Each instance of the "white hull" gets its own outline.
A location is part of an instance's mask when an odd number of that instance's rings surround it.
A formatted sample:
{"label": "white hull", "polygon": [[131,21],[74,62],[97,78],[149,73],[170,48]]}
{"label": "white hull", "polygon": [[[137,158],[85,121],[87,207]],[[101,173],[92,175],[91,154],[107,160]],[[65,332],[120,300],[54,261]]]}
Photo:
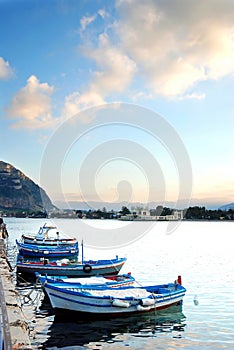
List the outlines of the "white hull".
{"label": "white hull", "polygon": [[173,285],[170,285],[171,290],[159,294],[156,290],[161,290],[155,288],[154,292],[150,289],[139,288],[130,287],[115,289],[111,293],[111,290],[107,288],[105,290],[101,289],[79,289],[73,289],[57,288],[50,285],[45,285],[44,287],[50,299],[53,308],[92,314],[129,314],[153,311],[153,310],[167,308],[182,301],[184,295],[186,290],[181,285],[172,291]]}

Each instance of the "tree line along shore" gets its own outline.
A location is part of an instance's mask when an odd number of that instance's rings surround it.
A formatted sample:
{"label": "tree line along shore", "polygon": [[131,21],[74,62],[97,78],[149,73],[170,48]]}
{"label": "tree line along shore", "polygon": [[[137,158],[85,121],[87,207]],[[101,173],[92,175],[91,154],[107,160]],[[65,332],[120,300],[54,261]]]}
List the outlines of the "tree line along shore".
{"label": "tree line along shore", "polygon": [[111,210],[107,210],[106,208],[100,209],[79,210],[75,209],[58,209],[48,212],[44,210],[38,211],[30,211],[17,209],[17,210],[0,210],[0,216],[5,217],[32,218],[61,218],[94,219],[102,219],[133,220],[151,220],[149,219],[158,220],[205,220],[209,221],[216,220],[234,220],[234,209],[223,210],[219,209],[212,210],[208,209],[204,206],[195,206],[180,210],[178,209],[172,209],[167,207],[159,206],[154,209],[134,208],[129,209],[128,207],[124,206],[119,211]]}

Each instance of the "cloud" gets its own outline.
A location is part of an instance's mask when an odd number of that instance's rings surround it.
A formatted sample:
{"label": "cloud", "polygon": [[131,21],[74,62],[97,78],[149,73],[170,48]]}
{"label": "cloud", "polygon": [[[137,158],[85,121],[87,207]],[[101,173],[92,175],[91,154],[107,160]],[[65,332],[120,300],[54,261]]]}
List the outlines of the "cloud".
{"label": "cloud", "polygon": [[92,16],[87,17],[89,16],[83,16],[81,20],[80,21],[80,28],[81,32],[85,31],[86,27],[94,21],[95,21],[96,17],[97,17],[96,14]]}
{"label": "cloud", "polygon": [[63,112],[63,116],[67,118],[79,112],[84,109],[94,106],[98,106],[103,104],[106,102],[105,97],[110,97],[113,93],[120,94],[125,91],[128,86],[130,85],[135,72],[136,66],[133,60],[132,60],[120,50],[110,45],[107,34],[103,34],[98,37],[99,45],[97,48],[84,48],[85,56],[95,60],[97,69],[93,74],[92,78],[87,88],[81,92],[74,92],[65,98],[65,104]]}
{"label": "cloud", "polygon": [[[220,79],[228,75],[233,75],[234,71],[234,4],[232,0],[209,0],[203,1],[175,0],[171,1],[149,0],[116,0],[116,6],[117,16],[115,20],[105,12],[105,16],[98,13],[105,21],[103,31],[99,36],[99,40],[93,35],[93,47],[91,47],[90,36],[84,51],[85,55],[95,61],[97,68],[90,83],[92,90],[103,96],[124,92],[134,85],[136,75],[140,79],[144,88],[148,90],[148,95],[161,96],[168,98],[204,98],[204,94],[196,91],[197,86],[201,82]],[[97,15],[85,19],[82,27],[85,32],[87,24],[96,19]]]}
{"label": "cloud", "polygon": [[[74,92],[66,97],[65,100],[64,107],[62,115],[64,119],[67,119],[73,116],[83,110],[93,106],[103,105],[105,102],[102,96],[98,93],[94,91],[90,90],[85,92],[84,91],[81,95],[79,92]],[[87,123],[91,120],[89,119],[85,120],[79,120],[84,123]]]}
{"label": "cloud", "polygon": [[98,12],[99,15],[103,18],[109,17],[108,11],[107,13],[105,10],[106,9],[100,9]]}
{"label": "cloud", "polygon": [[[84,16],[80,22],[80,37],[85,41],[81,48],[84,56],[95,63],[95,68],[84,90],[76,91],[65,97],[64,106],[61,119],[70,117],[89,107],[102,105],[107,101],[116,100],[131,93],[132,99],[135,103],[140,99],[151,98],[158,96],[164,96],[165,98],[194,99],[200,100],[205,98],[205,94],[199,87],[200,82],[212,80],[217,80],[234,73],[234,4],[232,0],[209,0],[196,2],[187,0],[162,1],[158,0],[117,0],[115,10],[117,14],[115,21],[103,8],[90,16]],[[19,120],[15,125],[29,127],[48,127],[53,121],[51,114],[51,95],[54,89],[47,84],[40,84],[36,77],[31,76],[28,81],[26,86],[15,95],[8,113]],[[89,26],[99,19],[98,34],[94,35],[95,26]],[[137,78],[141,85],[136,86]],[[103,27],[100,34],[101,24]]]}
{"label": "cloud", "polygon": [[116,5],[121,18],[115,24],[115,29],[118,34],[122,50],[136,62],[139,74],[144,78],[146,85],[155,93],[169,97],[184,95],[198,83],[205,80],[219,79],[234,72],[234,4],[232,0],[225,0],[221,2],[217,0],[195,1],[181,0],[167,1],[159,1],[147,0],[143,2],[139,0],[129,0],[125,1],[119,0]]}
{"label": "cloud", "polygon": [[193,93],[189,94],[185,94],[183,97],[183,99],[194,99],[201,100],[205,99],[206,95],[205,93],[199,93],[201,94],[197,93]]}
{"label": "cloud", "polygon": [[5,61],[1,56],[0,59],[0,80],[6,80],[12,77],[13,73],[13,71],[11,67],[10,66],[9,62]]}
{"label": "cloud", "polygon": [[108,14],[105,10],[106,9],[99,9],[98,12],[91,16],[83,16],[80,21],[80,31],[81,33],[85,31],[88,26],[96,20],[99,15],[102,19],[103,19],[110,16]]}
{"label": "cloud", "polygon": [[15,127],[32,128],[30,129],[41,128],[46,128],[50,127],[54,123],[55,119],[52,118],[51,109],[51,96],[54,90],[53,86],[51,86],[47,83],[40,83],[36,76],[32,75],[27,81],[26,86],[19,90],[13,98],[10,105],[7,110],[9,117],[16,120],[12,126]]}
{"label": "cloud", "polygon": [[96,61],[97,69],[93,76],[93,79],[91,85],[94,90],[98,90],[105,96],[110,95],[113,93],[122,93],[130,84],[134,75],[136,70],[136,66],[135,62],[131,59],[122,51],[114,46],[110,44],[107,34],[103,34],[99,36],[99,47],[95,49],[90,49],[86,51],[86,55]]}

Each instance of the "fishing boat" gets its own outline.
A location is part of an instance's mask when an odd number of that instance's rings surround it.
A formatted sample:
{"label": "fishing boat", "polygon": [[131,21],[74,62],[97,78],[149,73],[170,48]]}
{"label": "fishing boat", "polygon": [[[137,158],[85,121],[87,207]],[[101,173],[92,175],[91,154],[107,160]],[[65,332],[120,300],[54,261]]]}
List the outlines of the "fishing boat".
{"label": "fishing boat", "polygon": [[43,286],[49,298],[52,306],[55,310],[66,310],[73,311],[85,314],[118,316],[124,314],[132,315],[130,314],[143,313],[163,309],[182,303],[186,290],[177,280],[173,283],[140,287],[129,286],[113,288],[106,286],[89,286],[82,285],[78,287],[65,285],[56,285],[53,283],[47,283]]}
{"label": "fishing boat", "polygon": [[43,286],[48,283],[52,283],[53,285],[60,286],[68,286],[69,288],[80,287],[80,286],[91,287],[96,286],[94,287],[102,286],[117,287],[130,285],[134,284],[135,280],[135,278],[130,274],[132,273],[126,273],[128,274],[117,275],[99,276],[95,276],[87,278],[75,278],[64,276],[46,276],[38,274],[36,274],[37,278],[41,284]]}
{"label": "fishing boat", "polygon": [[116,258],[108,260],[83,260],[80,262],[76,260],[72,260],[66,258],[54,261],[50,261],[49,259],[42,258],[39,260],[29,260],[18,254],[16,265],[17,269],[17,273],[30,274],[34,274],[37,272],[43,275],[61,276],[80,277],[87,277],[99,275],[117,275],[126,261],[126,258],[120,258],[119,259],[117,255]]}
{"label": "fishing boat", "polygon": [[36,235],[26,234],[22,234],[21,239],[22,243],[27,244],[46,245],[46,246],[50,245],[54,246],[55,245],[60,245],[64,246],[73,244],[77,243],[77,239],[75,238],[69,238],[61,237],[60,233],[59,232],[55,226],[50,226],[45,223],[42,227],[40,227],[38,232]]}
{"label": "fishing boat", "polygon": [[75,243],[70,245],[48,245],[30,244],[22,243],[17,240],[16,241],[16,242],[18,249],[20,255],[26,257],[40,258],[41,257],[57,258],[74,257],[78,256],[79,252],[78,242]]}

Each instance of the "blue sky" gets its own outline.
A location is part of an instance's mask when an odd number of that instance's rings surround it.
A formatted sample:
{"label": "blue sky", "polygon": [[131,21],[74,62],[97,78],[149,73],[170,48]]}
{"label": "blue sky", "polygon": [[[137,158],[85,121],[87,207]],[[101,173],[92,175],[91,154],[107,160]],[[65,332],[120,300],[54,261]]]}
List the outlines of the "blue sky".
{"label": "blue sky", "polygon": [[[183,159],[192,170],[192,188],[186,194],[191,200],[191,205],[204,205],[211,208],[234,201],[233,135],[234,127],[233,89],[234,85],[234,4],[232,0],[218,1],[214,0],[200,1],[177,0],[171,1],[145,0],[106,1],[40,0],[0,0],[0,78],[1,160],[11,163],[44,188],[55,203],[61,200],[66,200],[115,202],[121,199],[131,202],[146,202],[153,199],[157,202],[174,202],[178,200],[179,187],[185,186],[186,179],[182,181],[180,168],[171,154],[173,146],[168,147],[170,135],[164,136],[164,140],[155,139],[152,135],[153,123],[147,113],[135,118],[135,126],[143,119],[147,130],[136,128],[130,122],[130,115],[126,111],[129,104],[135,112],[140,108],[156,114],[171,126],[175,140],[179,137],[189,158]],[[41,169],[44,160],[48,154],[53,140],[57,140],[57,147],[65,147],[60,156],[60,188],[56,187],[53,180],[46,181]],[[100,118],[99,105],[110,113],[112,104],[126,105],[124,121],[115,114],[115,123],[105,126],[96,124]],[[82,137],[73,138],[69,144],[69,131],[62,133],[74,120],[74,114],[83,132]],[[155,187],[152,183],[150,171],[142,162],[144,158],[156,163]],[[126,147],[126,157],[115,151],[117,139],[122,148]],[[92,186],[86,183],[81,171],[86,171],[87,177],[92,175]],[[55,174],[54,161],[50,160],[47,173]],[[105,157],[101,146],[105,144],[113,152]],[[56,133],[60,133],[63,139],[68,138],[66,145],[58,141]],[[92,112],[91,120],[89,113],[81,113],[88,110]],[[105,122],[109,123],[107,112]],[[134,154],[138,148],[138,158]]]}

